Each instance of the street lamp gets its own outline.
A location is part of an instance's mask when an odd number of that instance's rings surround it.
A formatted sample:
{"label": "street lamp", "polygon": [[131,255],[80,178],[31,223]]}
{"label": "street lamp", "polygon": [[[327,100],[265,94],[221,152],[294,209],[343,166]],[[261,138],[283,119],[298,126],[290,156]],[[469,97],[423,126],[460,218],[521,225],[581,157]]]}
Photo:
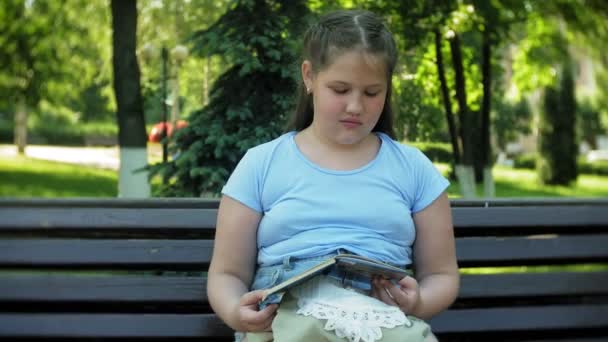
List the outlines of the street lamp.
{"label": "street lamp", "polygon": [[185,61],[188,56],[188,48],[182,45],[176,45],[171,51],[171,56],[175,64],[175,75],[172,106],[171,120],[173,131],[177,131],[177,122],[179,118],[179,114],[180,110],[179,106],[180,88],[179,73],[181,65]]}
{"label": "street lamp", "polygon": [[[168,149],[166,138],[168,133],[167,114],[168,110],[167,101],[167,85],[168,63],[168,52],[167,48],[163,46],[161,49],[161,79],[161,122],[160,139],[162,146],[162,159],[163,163],[167,163]],[[158,57],[158,51],[152,43],[147,43],[142,49],[142,56],[146,62],[151,62]]]}

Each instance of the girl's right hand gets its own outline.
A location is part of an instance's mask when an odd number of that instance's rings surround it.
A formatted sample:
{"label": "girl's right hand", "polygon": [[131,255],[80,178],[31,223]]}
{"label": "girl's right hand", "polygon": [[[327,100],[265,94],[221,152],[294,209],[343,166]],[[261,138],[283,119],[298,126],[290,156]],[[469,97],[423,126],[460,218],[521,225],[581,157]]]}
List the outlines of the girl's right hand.
{"label": "girl's right hand", "polygon": [[264,293],[260,290],[245,293],[241,298],[238,313],[239,322],[241,327],[240,331],[245,332],[252,332],[271,331],[271,325],[279,305],[275,304],[271,304],[267,306],[262,310],[258,310],[258,304],[262,299]]}

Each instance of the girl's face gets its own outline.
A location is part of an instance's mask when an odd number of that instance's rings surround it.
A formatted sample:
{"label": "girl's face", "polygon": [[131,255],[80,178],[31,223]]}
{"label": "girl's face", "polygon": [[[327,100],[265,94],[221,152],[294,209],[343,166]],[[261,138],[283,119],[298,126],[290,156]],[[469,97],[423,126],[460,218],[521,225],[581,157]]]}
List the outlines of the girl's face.
{"label": "girl's face", "polygon": [[379,119],[383,109],[387,92],[387,80],[384,61],[380,56],[358,51],[350,51],[337,56],[329,66],[315,74],[309,61],[305,61],[302,65],[302,74],[306,87],[312,92],[314,115],[311,127],[314,133],[327,142],[342,145],[354,145],[364,140],[375,126]]}

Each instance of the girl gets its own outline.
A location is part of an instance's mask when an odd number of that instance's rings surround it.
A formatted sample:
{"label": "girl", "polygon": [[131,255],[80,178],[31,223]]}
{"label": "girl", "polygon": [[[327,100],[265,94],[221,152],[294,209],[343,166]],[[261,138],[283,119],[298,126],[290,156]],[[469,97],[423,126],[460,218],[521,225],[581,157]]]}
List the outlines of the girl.
{"label": "girl", "polygon": [[[433,339],[425,320],[447,308],[457,296],[459,283],[450,207],[445,190],[449,184],[420,151],[395,141],[392,127],[391,98],[391,80],[397,61],[397,52],[393,37],[380,18],[367,11],[351,10],[333,12],[323,17],[306,32],[304,40],[304,60],[301,66],[302,82],[297,109],[289,132],[274,140],[248,150],[224,187],[219,209],[214,251],[209,271],[208,294],[211,305],[220,318],[238,332],[237,341],[245,336],[250,341],[345,341],[421,341]],[[369,257],[404,268],[413,266],[416,275],[396,281],[341,274],[336,269],[326,276],[319,276],[281,296],[272,297],[261,304],[262,289],[270,287],[344,251]]]}

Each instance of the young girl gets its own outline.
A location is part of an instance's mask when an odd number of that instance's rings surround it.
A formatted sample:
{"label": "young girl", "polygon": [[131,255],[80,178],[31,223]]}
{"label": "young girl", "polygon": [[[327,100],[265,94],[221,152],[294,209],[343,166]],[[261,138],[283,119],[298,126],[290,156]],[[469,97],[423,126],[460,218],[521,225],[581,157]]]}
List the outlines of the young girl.
{"label": "young girl", "polygon": [[[448,307],[456,297],[459,283],[450,207],[445,191],[449,183],[420,151],[395,141],[392,128],[391,97],[391,79],[398,59],[394,38],[379,18],[370,12],[351,10],[334,12],[323,17],[306,32],[304,40],[304,60],[301,67],[303,83],[291,131],[276,139],[248,150],[224,187],[219,209],[214,251],[209,273],[208,296],[213,309],[228,325],[237,331],[237,340],[245,338],[249,341],[431,341],[433,337],[424,321]],[[325,276],[318,276],[281,296],[275,296],[262,303],[262,289],[272,286],[342,252],[357,254],[405,268],[414,267],[416,276],[393,281],[376,277],[372,279],[341,274],[336,270]]]}

